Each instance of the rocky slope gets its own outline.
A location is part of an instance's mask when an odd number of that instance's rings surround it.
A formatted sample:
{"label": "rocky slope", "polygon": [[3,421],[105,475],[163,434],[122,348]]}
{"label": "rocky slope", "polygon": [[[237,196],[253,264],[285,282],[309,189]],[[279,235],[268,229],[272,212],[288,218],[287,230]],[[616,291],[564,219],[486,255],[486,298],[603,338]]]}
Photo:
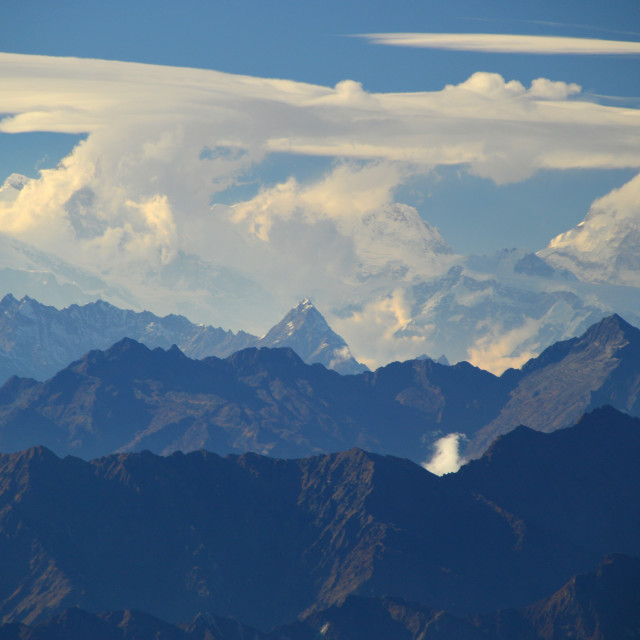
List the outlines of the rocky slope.
{"label": "rocky slope", "polygon": [[210,614],[200,614],[190,623],[170,624],[142,612],[129,610],[92,614],[77,608],[68,609],[48,620],[30,625],[11,623],[0,624],[0,636],[5,640],[59,640],[62,634],[65,640],[126,640],[130,638],[154,638],[158,640],[316,640],[320,637],[332,640],[511,640],[548,640],[570,638],[577,640],[616,640],[635,637],[640,621],[640,559],[619,555],[607,556],[595,573],[577,575],[553,595],[520,610],[506,610],[465,618],[421,604],[391,597],[371,598],[349,595],[343,603],[308,615],[299,620],[265,633],[238,622]]}
{"label": "rocky slope", "polygon": [[[408,457],[419,463],[430,457],[432,444],[447,433],[462,433],[465,456],[478,457],[500,435],[522,424],[539,431],[550,431],[571,425],[586,411],[609,404],[632,415],[640,415],[640,331],[614,315],[591,327],[584,335],[552,346],[519,370],[508,370],[500,378],[464,363],[446,367],[427,358],[390,364],[375,371],[343,377],[318,365],[306,365],[289,349],[250,348],[223,359],[190,360],[176,348],[152,350],[128,338],[105,351],[92,351],[44,383],[12,377],[0,390],[0,448],[10,452],[42,443],[61,455],[69,453],[87,458],[119,451],[151,450],[158,453],[206,448],[222,453],[252,451],[279,456],[303,456],[361,446],[377,452]],[[311,307],[295,313],[266,339],[279,343],[311,334],[315,341],[302,340],[301,351],[310,344],[330,345],[324,323],[307,320],[321,317]],[[312,351],[310,357],[330,357],[331,348]],[[166,339],[160,327],[151,322],[157,335]],[[165,318],[178,326],[184,320]],[[296,330],[296,318],[304,320]]]}
{"label": "rocky slope", "polygon": [[[42,447],[0,457],[0,525],[3,535],[0,547],[0,614],[6,622],[37,623],[75,605],[92,612],[138,608],[174,624],[206,611],[266,630],[302,615],[321,616],[325,608],[348,605],[350,595],[379,598],[385,596],[429,604],[420,615],[435,618],[430,611],[449,611],[457,617],[506,608],[522,608],[549,595],[578,573],[594,570],[604,553],[619,551],[635,557],[640,553],[639,482],[640,422],[610,410],[590,415],[575,428],[550,434],[518,430],[503,437],[484,458],[464,468],[465,473],[437,478],[410,461],[353,450],[339,454],[286,461],[249,454],[224,458],[203,451],[161,458],[148,453],[111,456],[88,463],[72,457],[60,459]],[[584,606],[606,618],[603,606],[617,604],[611,597],[617,574],[606,569],[597,580],[577,580],[572,591],[526,611],[524,617],[535,629],[546,629],[561,609],[564,624]],[[405,626],[414,618],[409,605],[397,615]],[[631,566],[618,572],[625,579],[638,569]],[[493,625],[490,617],[474,624]]]}
{"label": "rocky slope", "polygon": [[[368,370],[367,367],[357,362],[353,357],[346,342],[330,328],[323,316],[319,313],[310,300],[305,298],[265,335],[256,342],[255,346],[272,348],[279,347],[288,347],[292,349],[307,363],[319,363],[342,374],[354,374]],[[208,355],[225,355],[213,353]]]}
{"label": "rocky slope", "polygon": [[502,378],[517,381],[500,413],[475,435],[467,450],[469,455],[476,456],[483,452],[497,436],[522,423],[536,430],[551,431],[572,424],[585,412],[607,404],[636,416],[640,415],[640,330],[630,325],[617,315],[613,315],[590,327],[582,336],[553,345],[524,365],[520,371],[507,371]]}
{"label": "rocky slope", "polygon": [[290,349],[253,348],[234,353],[226,359],[191,360],[176,348],[151,350],[137,342],[126,338],[106,351],[92,351],[42,384],[30,379],[11,378],[0,390],[0,448],[10,452],[42,443],[61,455],[69,453],[87,458],[122,450],[149,449],[158,453],[205,448],[221,453],[251,451],[280,456],[300,456],[364,446],[373,450],[411,457],[420,463],[428,453],[434,430],[478,429],[495,415],[508,396],[497,377],[463,363],[450,368],[428,360],[394,363],[376,372],[344,377],[319,365],[307,365]]}

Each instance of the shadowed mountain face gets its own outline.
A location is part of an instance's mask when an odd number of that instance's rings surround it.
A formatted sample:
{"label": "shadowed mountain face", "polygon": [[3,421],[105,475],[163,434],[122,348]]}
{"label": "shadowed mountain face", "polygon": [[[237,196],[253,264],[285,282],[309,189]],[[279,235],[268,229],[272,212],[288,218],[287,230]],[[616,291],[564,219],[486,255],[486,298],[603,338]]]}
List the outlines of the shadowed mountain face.
{"label": "shadowed mountain face", "polygon": [[635,638],[640,627],[640,560],[615,554],[606,558],[595,573],[577,575],[551,596],[521,610],[506,610],[465,619],[425,605],[390,597],[372,598],[349,595],[343,603],[308,615],[303,619],[264,633],[235,621],[208,614],[199,614],[192,623],[173,625],[141,612],[130,610],[92,614],[77,608],[67,610],[47,621],[33,624],[9,623],[0,626],[0,636],[5,640],[70,640],[125,640],[129,638],[154,638],[158,640],[316,640],[323,637],[332,640],[517,640],[618,640]]}
{"label": "shadowed mountain face", "polygon": [[[70,457],[61,460],[42,447],[0,457],[0,615],[6,622],[35,622],[75,605],[92,612],[136,608],[173,623],[191,619],[201,610],[233,618],[264,630],[344,602],[348,595],[401,598],[460,615],[527,605],[552,593],[579,571],[592,570],[604,554],[619,551],[632,555],[640,554],[639,482],[640,422],[609,409],[590,416],[573,429],[547,434],[518,430],[501,438],[487,455],[453,475],[438,478],[409,461],[351,450],[345,453],[287,461],[249,454],[224,458],[204,452],[158,457],[148,452],[105,457],[89,463]],[[607,460],[599,458],[604,437]]]}
{"label": "shadowed mountain face", "polygon": [[[198,361],[187,358],[177,348],[152,350],[128,338],[105,351],[92,351],[44,383],[13,378],[0,389],[0,449],[11,452],[41,443],[61,455],[68,453],[88,458],[120,451],[151,450],[162,454],[206,448],[222,453],[252,451],[284,458],[343,450],[356,446],[377,452],[408,457],[419,463],[430,457],[433,441],[453,431],[467,435],[466,456],[479,457],[497,436],[523,424],[540,431],[551,431],[574,423],[584,411],[608,404],[635,415],[640,415],[640,332],[615,315],[595,325],[581,337],[554,345],[518,371],[511,370],[499,378],[463,362],[451,367],[423,359],[391,364],[372,372],[343,377],[319,365],[306,365],[292,350],[254,348],[235,353],[224,360],[213,357]],[[303,315],[313,318],[315,313],[308,308]]]}
{"label": "shadowed mountain face", "polygon": [[606,558],[594,573],[575,576],[557,592],[533,605],[520,610],[506,610],[469,618],[463,618],[423,605],[392,598],[373,599],[351,596],[342,604],[313,614],[303,620],[285,626],[270,637],[291,640],[313,640],[320,637],[336,640],[485,640],[615,640],[635,638],[640,627],[640,559],[615,555]]}
{"label": "shadowed mountain face", "polygon": [[467,448],[467,455],[478,457],[495,438],[521,424],[546,432],[571,425],[584,413],[599,406],[610,405],[635,416],[640,416],[640,330],[630,325],[617,315],[612,315],[593,326],[580,337],[554,344],[522,367],[520,371],[507,371],[502,378],[517,380],[507,402],[496,417],[477,433]]}
{"label": "shadowed mountain face", "polygon": [[93,351],[43,384],[13,378],[0,389],[0,447],[7,452],[42,443],[60,455],[68,453],[88,458],[117,451],[149,449],[161,453],[207,448],[221,453],[251,451],[286,457],[342,450],[355,446],[411,457],[420,462],[428,454],[431,431],[443,429],[478,428],[497,412],[496,396],[504,401],[498,378],[464,363],[449,368],[427,360],[397,363],[376,372],[344,377],[319,365],[307,366],[291,349],[247,349],[222,360],[213,357],[198,361],[187,358],[177,348],[152,350],[127,338],[106,351]]}

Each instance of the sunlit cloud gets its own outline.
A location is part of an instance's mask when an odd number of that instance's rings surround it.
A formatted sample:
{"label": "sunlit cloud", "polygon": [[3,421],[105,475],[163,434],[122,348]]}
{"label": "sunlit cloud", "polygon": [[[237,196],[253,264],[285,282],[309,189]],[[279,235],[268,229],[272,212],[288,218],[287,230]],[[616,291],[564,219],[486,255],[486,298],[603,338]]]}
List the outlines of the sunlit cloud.
{"label": "sunlit cloud", "polygon": [[538,254],[554,266],[572,271],[579,279],[591,282],[605,282],[636,287],[640,285],[640,261],[637,256],[636,248],[640,237],[640,174],[627,183],[593,202],[585,218],[579,225],[553,238],[545,249]]}
{"label": "sunlit cloud", "polygon": [[[498,374],[509,368],[518,368],[538,353],[540,345],[534,342],[543,321],[531,318],[527,318],[522,325],[507,331],[499,325],[493,325],[487,328],[486,332],[478,338],[468,351],[468,361],[476,366]],[[534,344],[530,344],[533,339]]]}
{"label": "sunlit cloud", "polygon": [[[497,74],[478,72],[459,85],[450,85],[439,91],[410,93],[369,93],[357,82],[345,80],[332,87],[228,74],[214,71],[95,60],[0,54],[0,113],[11,114],[0,121],[0,131],[11,133],[42,131],[77,133],[124,132],[131,137],[126,156],[138,162],[167,160],[172,147],[194,145],[237,149],[236,165],[259,160],[262,153],[279,152],[419,164],[426,171],[437,165],[467,164],[474,173],[502,183],[524,179],[539,169],[640,166],[640,148],[635,138],[640,122],[640,110],[601,106],[579,99],[580,86],[539,77],[527,88],[516,80],[506,80]],[[162,131],[174,134],[159,146]],[[199,158],[200,148],[191,157],[192,165]],[[229,158],[217,157],[218,165],[229,162]],[[135,145],[137,158],[130,157]]]}
{"label": "sunlit cloud", "polygon": [[430,460],[424,462],[422,466],[433,474],[440,476],[445,474],[457,472],[466,461],[459,454],[459,447],[460,441],[466,439],[464,434],[456,433],[451,433],[440,439],[435,442],[433,454]]}
{"label": "sunlit cloud", "polygon": [[[147,298],[144,304],[155,310],[164,298],[154,290],[161,270],[171,268],[162,309],[192,313],[184,300],[208,300],[206,291],[223,291],[208,303],[224,326],[251,328],[246,320],[230,314],[224,291],[234,291],[237,299],[247,277],[246,298],[251,306],[257,286],[273,301],[264,329],[300,297],[311,296],[325,309],[343,310],[331,318],[356,350],[371,363],[432,352],[427,327],[413,331],[410,289],[415,278],[439,277],[456,259],[437,230],[422,221],[416,209],[396,200],[397,188],[411,177],[430,174],[439,165],[461,165],[463,169],[501,184],[523,180],[542,169],[640,167],[640,110],[605,106],[585,100],[578,84],[540,77],[529,84],[482,71],[438,91],[407,93],[373,93],[352,79],[330,87],[202,70],[97,60],[0,53],[0,131],[17,135],[32,131],[70,132],[87,135],[57,167],[44,170],[13,198],[0,202],[0,232],[66,258]],[[273,152],[326,157],[328,170],[310,180],[291,174],[260,185],[260,165]],[[232,203],[222,195],[249,178],[256,180],[256,191]],[[181,275],[188,264],[193,278],[176,290],[176,273]],[[188,253],[210,263],[213,271],[185,257]],[[477,345],[478,352],[493,357],[490,343]],[[211,322],[204,312],[193,319]],[[235,270],[231,276],[215,265]]]}
{"label": "sunlit cloud", "polygon": [[372,33],[359,36],[369,39],[371,43],[392,46],[498,53],[573,55],[640,55],[640,42],[569,37],[501,34],[439,33]]}

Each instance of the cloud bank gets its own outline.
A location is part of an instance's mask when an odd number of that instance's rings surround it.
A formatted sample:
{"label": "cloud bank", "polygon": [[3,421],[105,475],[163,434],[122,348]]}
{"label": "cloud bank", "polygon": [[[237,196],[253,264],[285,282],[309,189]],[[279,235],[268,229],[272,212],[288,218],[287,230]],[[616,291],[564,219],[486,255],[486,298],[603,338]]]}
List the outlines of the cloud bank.
{"label": "cloud bank", "polygon": [[560,55],[640,55],[640,42],[568,37],[501,34],[435,33],[373,33],[360,36],[368,39],[371,43],[391,46],[395,46],[481,52]]}
{"label": "cloud bank", "polygon": [[[12,199],[0,201],[0,231],[74,262],[130,290],[155,312],[179,311],[198,321],[257,331],[266,329],[303,296],[312,296],[334,325],[355,348],[356,355],[371,364],[431,352],[428,323],[416,328],[410,290],[416,280],[441,277],[457,259],[436,229],[423,222],[415,209],[396,200],[396,188],[411,177],[428,173],[440,165],[456,165],[501,184],[522,180],[543,169],[640,167],[640,110],[600,105],[583,99],[577,84],[538,77],[529,86],[493,73],[477,72],[461,83],[430,92],[373,94],[351,79],[330,87],[202,70],[97,60],[0,54],[0,132],[53,131],[88,135],[57,168],[44,170]],[[308,181],[291,174],[258,185],[255,192],[230,202],[224,196],[246,181],[259,181],[261,163],[277,154],[326,157],[328,170]],[[501,362],[492,342],[477,343],[475,357]],[[244,296],[248,304],[236,314],[229,301]],[[262,327],[256,326],[256,308],[260,309]],[[257,302],[255,291],[268,292]]]}
{"label": "cloud bank", "polygon": [[515,80],[506,81],[497,74],[478,72],[461,85],[449,85],[440,91],[409,93],[370,93],[349,79],[332,88],[289,81],[233,75],[214,71],[95,60],[0,54],[0,113],[13,114],[0,121],[0,131],[12,133],[35,131],[100,134],[126,131],[132,138],[127,146],[136,149],[137,161],[149,165],[168,160],[174,148],[197,144],[214,150],[223,147],[236,153],[216,156],[213,165],[250,163],[273,151],[298,154],[410,163],[426,170],[440,164],[468,164],[474,172],[501,182],[524,179],[540,168],[621,167],[640,166],[640,152],[632,140],[626,144],[623,137],[638,130],[640,112],[567,99],[580,93],[578,85],[540,78],[527,88]]}

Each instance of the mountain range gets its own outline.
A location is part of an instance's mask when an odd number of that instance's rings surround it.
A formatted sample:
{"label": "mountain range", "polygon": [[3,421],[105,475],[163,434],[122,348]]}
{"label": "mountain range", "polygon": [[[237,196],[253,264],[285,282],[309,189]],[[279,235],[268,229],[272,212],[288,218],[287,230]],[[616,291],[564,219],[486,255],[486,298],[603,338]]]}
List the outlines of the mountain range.
{"label": "mountain range", "polygon": [[640,560],[617,554],[606,557],[595,572],[575,576],[556,593],[521,610],[505,610],[464,618],[421,604],[390,597],[372,598],[351,595],[341,604],[311,614],[303,619],[263,632],[238,622],[209,613],[198,614],[191,623],[170,624],[143,612],[128,610],[93,614],[77,608],[68,609],[48,620],[33,624],[7,623],[0,625],[0,636],[5,640],[59,640],[63,633],[65,640],[126,640],[130,638],[154,638],[158,640],[302,640],[315,640],[320,637],[333,640],[465,640],[545,640],[570,637],[575,640],[596,640],[633,638],[640,622]]}
{"label": "mountain range", "polygon": [[[583,413],[607,404],[634,415],[640,415],[638,396],[640,331],[617,316],[611,316],[592,326],[583,336],[553,345],[519,369],[509,370],[499,377],[463,362],[450,367],[427,359],[393,363],[372,372],[343,376],[320,365],[307,365],[289,348],[247,348],[222,359],[210,357],[199,360],[188,358],[177,347],[152,349],[127,337],[105,351],[94,349],[44,382],[14,376],[0,388],[0,445],[4,451],[15,451],[42,443],[60,455],[70,454],[90,458],[120,451],[150,450],[162,454],[206,448],[222,454],[249,451],[281,457],[297,457],[344,450],[356,446],[380,453],[407,457],[420,464],[430,457],[433,442],[450,433],[461,433],[464,457],[479,457],[496,437],[522,424],[544,432],[572,425]],[[296,334],[295,321],[285,319],[272,335],[273,340]],[[317,318],[308,301],[294,315]]]}
{"label": "mountain range", "polygon": [[[0,235],[0,293],[29,296],[61,308],[102,299],[124,308],[151,309],[157,314],[180,313],[197,322],[260,333],[292,304],[291,291],[308,292],[322,309],[324,315],[361,359],[380,365],[396,359],[409,359],[421,354],[445,354],[450,362],[465,360],[496,373],[519,366],[551,344],[584,332],[590,325],[615,312],[640,325],[640,293],[637,258],[636,194],[638,179],[594,203],[582,224],[550,241],[549,247],[535,253],[521,249],[503,250],[489,256],[456,256],[437,230],[422,219],[416,209],[396,202],[361,216],[339,218],[322,227],[336,260],[319,268],[309,265],[307,251],[321,261],[317,246],[288,241],[274,247],[263,247],[258,260],[247,255],[246,272],[178,249],[160,265],[131,261],[130,256],[110,265],[91,264],[29,244],[9,235]],[[99,232],[90,225],[105,224],[86,189],[80,189],[63,205],[61,214],[79,241],[86,242]],[[290,236],[308,242],[318,230],[309,228],[309,220],[279,220],[281,239]],[[15,201],[35,181],[13,174],[0,189],[0,199]],[[256,243],[240,243],[241,250],[257,251]]]}
{"label": "mountain range", "polygon": [[[558,629],[578,618],[585,629],[602,619],[605,626],[637,621],[637,583],[640,523],[637,507],[640,496],[640,420],[605,407],[585,416],[576,426],[548,434],[521,428],[499,438],[485,455],[454,474],[437,477],[407,460],[357,450],[294,460],[281,460],[251,454],[223,458],[204,451],[160,457],[148,452],[114,455],[87,462],[70,456],[61,460],[43,446],[0,456],[0,562],[0,614],[4,623],[39,624],[74,606],[90,612],[140,610],[172,624],[192,620],[200,611],[234,619],[261,631],[280,626],[280,638],[309,638],[322,629],[336,628],[333,638],[349,638],[347,624],[362,625],[358,639],[373,621],[387,619],[379,629],[405,626],[401,639],[433,619],[434,630],[461,627],[506,634],[505,629],[527,628],[531,634],[511,637],[564,637]],[[611,552],[633,557],[609,557],[594,576],[572,577],[595,569]],[[137,619],[134,614],[107,615],[116,625]],[[105,617],[85,616],[86,624],[105,624]],[[69,621],[84,619],[78,612],[66,615]],[[282,629],[299,615],[302,622]]]}
{"label": "mountain range", "polygon": [[367,369],[354,359],[345,341],[332,330],[318,311],[308,299],[304,299],[262,338],[240,331],[236,333],[205,325],[193,324],[184,317],[175,315],[159,317],[151,313],[120,309],[103,301],[99,301],[81,306],[73,305],[61,310],[26,297],[18,300],[8,293],[0,302],[0,382],[16,375],[44,380],[92,349],[105,349],[125,337],[133,338],[152,348],[159,347],[167,349],[174,344],[190,357],[201,358],[214,355],[224,357],[238,350],[252,346],[265,347],[290,346],[308,363],[319,362],[342,373],[358,373]]}

